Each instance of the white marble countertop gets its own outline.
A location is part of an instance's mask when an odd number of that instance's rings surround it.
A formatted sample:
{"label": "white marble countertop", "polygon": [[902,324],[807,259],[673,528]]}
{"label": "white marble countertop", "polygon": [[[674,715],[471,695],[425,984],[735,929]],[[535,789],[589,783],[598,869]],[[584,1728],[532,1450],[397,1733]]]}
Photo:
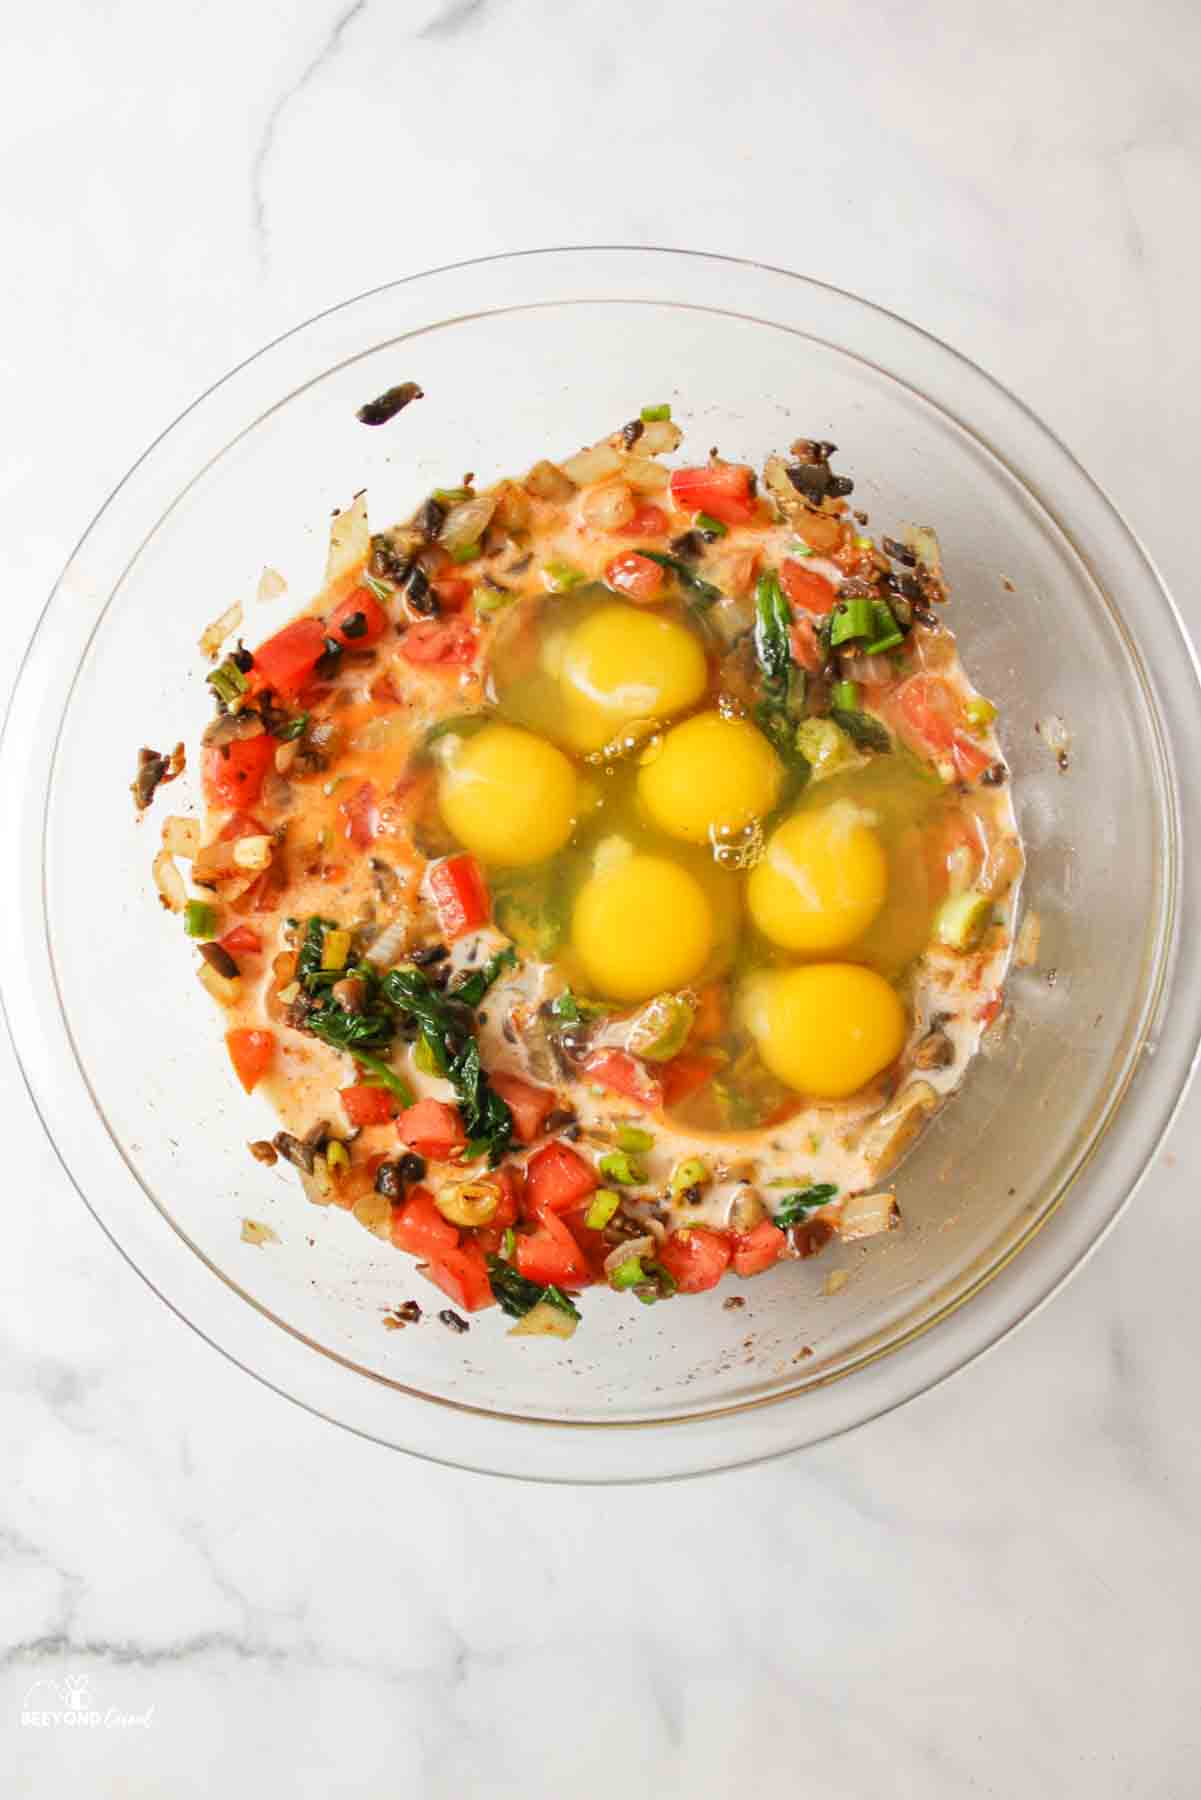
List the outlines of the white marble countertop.
{"label": "white marble countertop", "polygon": [[[244,1377],[174,1319],[114,1252],[70,1188],[37,1125],[6,1042],[0,1051],[7,1245],[0,1266],[0,1756],[5,1794],[26,1796],[405,1795],[821,1795],[823,1800],[981,1795],[1187,1797],[1201,1790],[1195,1655],[1201,1429],[1198,1423],[1201,1095],[1194,1097],[1133,1210],[1063,1296],[999,1351],[935,1393],[844,1441],[759,1469],[659,1490],[543,1490],[425,1467],[330,1428]],[[798,268],[897,308],[985,365],[1038,410],[1119,500],[1199,628],[1191,537],[1201,465],[1199,14],[1193,0],[984,7],[975,0],[852,0],[838,8],[631,0],[310,0],[310,5],[64,1],[7,11],[0,53],[3,590],[11,668],[58,566],[96,506],[147,442],[202,388],[281,329],[353,292],[428,265],[537,243],[629,241],[716,249]],[[64,1710],[68,1694],[100,1727],[21,1723],[23,1711]]]}

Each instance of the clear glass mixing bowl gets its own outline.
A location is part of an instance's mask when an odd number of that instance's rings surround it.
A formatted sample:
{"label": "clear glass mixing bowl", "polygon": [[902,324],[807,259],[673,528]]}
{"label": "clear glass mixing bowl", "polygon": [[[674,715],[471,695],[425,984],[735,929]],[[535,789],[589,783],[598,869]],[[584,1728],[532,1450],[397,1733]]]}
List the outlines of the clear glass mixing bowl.
{"label": "clear glass mixing bowl", "polygon": [[[326,1417],[405,1450],[465,1466],[545,1479],[633,1481],[745,1462],[828,1436],[894,1406],[962,1365],[1037,1307],[1095,1243],[1136,1185],[1180,1100],[1196,1050],[1201,993],[1197,846],[1201,737],[1196,668],[1179,619],[1147,559],[1110,504],[1045,428],[980,371],[916,329],[850,296],[773,269],[673,251],[575,249],[528,253],[436,271],[358,298],[287,335],[208,392],[145,454],[86,533],[49,602],[15,694],[0,765],[9,806],[4,916],[20,922],[2,969],[9,1020],[34,1098],[67,1170],[113,1240],[167,1304],[247,1370]],[[139,824],[128,792],[138,745],[194,740],[207,710],[195,644],[201,628],[240,596],[253,641],[319,585],[329,512],[366,487],[377,523],[402,515],[423,491],[473,468],[482,478],[580,447],[648,401],[670,398],[692,444],[755,462],[799,434],[833,439],[877,530],[914,518],[938,526],[955,594],[952,617],[977,684],[999,702],[1029,863],[1026,898],[1043,920],[1040,967],[1012,977],[1010,1030],[902,1168],[904,1231],[745,1283],[745,1308],[725,1311],[721,1292],[645,1311],[607,1293],[587,1296],[585,1324],[571,1344],[507,1340],[495,1311],[457,1338],[434,1323],[389,1333],[382,1310],[425,1287],[412,1266],[340,1213],[309,1207],[288,1173],[255,1165],[244,1148],[271,1120],[236,1088],[177,921],[159,911],[149,875],[161,815],[192,798],[182,781]],[[428,396],[382,430],[355,420],[360,402],[410,377]],[[1066,773],[1037,727],[1054,714],[1067,722],[1072,748]],[[253,599],[264,563],[286,574],[289,596],[267,607]],[[282,1241],[264,1249],[239,1241],[244,1215],[270,1223]],[[822,1292],[833,1268],[851,1277],[836,1295]]]}

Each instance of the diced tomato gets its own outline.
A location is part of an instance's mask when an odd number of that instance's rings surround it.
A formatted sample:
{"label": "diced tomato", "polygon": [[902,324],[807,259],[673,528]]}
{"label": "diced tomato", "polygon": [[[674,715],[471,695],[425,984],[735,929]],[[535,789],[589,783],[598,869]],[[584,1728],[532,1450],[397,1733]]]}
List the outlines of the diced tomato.
{"label": "diced tomato", "polygon": [[395,1100],[386,1088],[369,1084],[357,1084],[340,1089],[340,1098],[349,1123],[355,1128],[390,1121],[397,1109]]}
{"label": "diced tomato", "polygon": [[748,524],[757,516],[753,489],[753,470],[748,466],[715,461],[703,466],[675,470],[671,477],[671,494],[676,505],[688,512],[704,512],[728,525]]}
{"label": "diced tomato", "polygon": [[634,538],[658,537],[665,535],[669,529],[669,520],[667,514],[659,507],[651,503],[644,503],[637,506],[635,513],[625,526],[619,528],[619,535]]}
{"label": "diced tomato", "polygon": [[244,893],[230,902],[232,910],[240,914],[252,913],[263,914],[274,910],[287,884],[287,874],[282,855],[277,850],[268,866]]}
{"label": "diced tomato", "polygon": [[756,1275],[774,1264],[782,1253],[787,1243],[786,1233],[775,1226],[770,1219],[765,1219],[749,1233],[736,1237],[732,1259],[734,1273],[744,1277]]}
{"label": "diced tomato", "polygon": [[394,1246],[420,1258],[441,1256],[458,1246],[459,1233],[456,1227],[439,1212],[428,1189],[418,1186],[412,1188],[404,1202],[393,1210],[390,1227],[391,1239]]}
{"label": "diced tomato", "polygon": [[219,939],[220,946],[234,957],[261,953],[262,942],[259,934],[246,924],[239,924]]}
{"label": "diced tomato", "polygon": [[592,1275],[584,1252],[565,1223],[552,1212],[545,1213],[537,1230],[531,1234],[517,1236],[516,1261],[519,1273],[540,1285],[552,1284],[564,1287],[577,1287],[591,1283]]}
{"label": "diced tomato", "polygon": [[477,861],[469,855],[456,855],[435,864],[430,872],[429,881],[443,935],[450,941],[486,923],[491,911],[490,893]]}
{"label": "diced tomato", "polygon": [[443,612],[456,612],[461,610],[470,600],[474,591],[474,584],[466,577],[453,573],[446,573],[435,576],[431,582],[431,586],[439,601]]}
{"label": "diced tomato", "polygon": [[219,842],[231,842],[245,836],[260,836],[266,834],[266,828],[253,814],[237,811],[226,822],[219,834]]}
{"label": "diced tomato", "polygon": [[495,1177],[501,1190],[500,1202],[491,1222],[493,1227],[503,1229],[516,1223],[519,1216],[525,1188],[524,1172],[516,1165],[508,1164],[497,1171]]}
{"label": "diced tomato", "polygon": [[674,1278],[681,1292],[692,1293],[704,1291],[717,1285],[731,1260],[732,1244],[728,1235],[700,1227],[693,1227],[674,1232],[661,1247],[658,1259]]}
{"label": "diced tomato", "polygon": [[266,1073],[273,1061],[276,1041],[274,1033],[269,1030],[250,1028],[238,1028],[226,1033],[226,1043],[230,1057],[239,1080],[247,1093],[251,1092]]}
{"label": "diced tomato", "polygon": [[825,577],[815,571],[806,568],[801,562],[787,558],[782,561],[779,572],[781,584],[790,603],[812,613],[824,616],[832,610],[836,597],[836,586]]}
{"label": "diced tomato", "polygon": [[446,620],[428,620],[412,625],[400,641],[401,654],[413,665],[448,667],[460,666],[473,661],[478,645],[477,635],[468,622],[459,617]]}
{"label": "diced tomato", "polygon": [[955,690],[942,678],[929,674],[917,674],[906,681],[897,693],[896,704],[903,727],[909,737],[917,739],[919,746],[936,755],[943,755],[951,749],[961,710]]}
{"label": "diced tomato", "polygon": [[484,1253],[477,1243],[470,1242],[430,1259],[424,1274],[467,1313],[482,1310],[495,1303]]}
{"label": "diced tomato", "polygon": [[453,1105],[426,1097],[402,1111],[397,1121],[398,1132],[403,1142],[421,1155],[435,1161],[447,1161],[454,1152],[464,1147],[466,1139],[460,1115]]}
{"label": "diced tomato", "polygon": [[234,741],[226,746],[205,748],[203,759],[203,778],[207,796],[212,804],[222,807],[236,807],[256,801],[259,797],[265,775],[273,767],[277,741],[271,734],[260,732],[258,736]]}
{"label": "diced tomato", "polygon": [[674,1058],[663,1066],[663,1104],[669,1107],[677,1106],[707,1085],[723,1066],[720,1058],[686,1052]]}
{"label": "diced tomato", "polygon": [[962,781],[970,783],[976,781],[991,765],[993,760],[986,749],[963,732],[956,731],[952,739],[951,752],[956,771]]}
{"label": "diced tomato", "polygon": [[810,618],[803,616],[794,620],[790,628],[790,643],[793,657],[800,667],[811,673],[817,673],[822,667],[822,658],[818,646],[815,626]]}
{"label": "diced tomato", "polygon": [[720,982],[712,982],[700,990],[690,1039],[700,1042],[711,1042],[719,1038],[725,1030],[727,993],[725,987]]}
{"label": "diced tomato", "polygon": [[326,635],[352,650],[371,648],[383,635],[389,624],[388,615],[370,590],[359,586],[334,608],[326,621]]}
{"label": "diced tomato", "polygon": [[583,1066],[585,1074],[594,1083],[652,1110],[658,1110],[663,1104],[663,1085],[650,1074],[644,1063],[626,1051],[612,1049],[598,1051],[589,1056]]}
{"label": "diced tomato", "polygon": [[379,832],[380,810],[376,789],[371,782],[362,782],[351,795],[339,802],[338,811],[342,820],[342,828],[348,840],[360,848],[368,848],[374,841]]}
{"label": "diced tomato", "polygon": [[284,698],[294,696],[305,686],[325,649],[325,630],[320,620],[309,616],[294,621],[265,642],[254,653],[254,670],[262,684]]}
{"label": "diced tomato", "polygon": [[555,1107],[556,1097],[553,1091],[531,1083],[518,1076],[502,1072],[491,1074],[491,1085],[510,1108],[518,1141],[524,1144],[533,1143],[542,1133],[546,1120]]}
{"label": "diced tomato", "polygon": [[604,580],[610,588],[637,603],[650,603],[660,597],[664,583],[664,571],[655,561],[636,552],[631,552],[613,558],[604,569]]}
{"label": "diced tomato", "polygon": [[526,1164],[525,1210],[529,1216],[541,1217],[562,1212],[578,1204],[599,1187],[599,1178],[594,1166],[563,1141],[554,1141],[536,1152]]}

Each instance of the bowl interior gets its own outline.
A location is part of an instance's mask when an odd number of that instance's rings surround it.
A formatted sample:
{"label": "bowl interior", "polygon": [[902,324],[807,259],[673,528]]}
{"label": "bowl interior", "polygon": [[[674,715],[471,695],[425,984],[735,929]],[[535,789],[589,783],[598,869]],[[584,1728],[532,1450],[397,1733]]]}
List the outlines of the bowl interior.
{"label": "bowl interior", "polygon": [[[847,350],[791,329],[709,308],[609,300],[495,310],[365,346],[253,419],[185,489],[137,550],[105,607],[67,706],[52,779],[46,838],[46,905],[50,946],[67,1020],[97,1105],[146,1194],[219,1276],[317,1348],[421,1393],[525,1418],[624,1421],[681,1416],[816,1383],[903,1335],[1003,1256],[1070,1179],[1122,1081],[1145,1018],[1163,926],[1166,817],[1154,718],[1118,614],[1056,522],[980,439],[900,381]],[[339,1213],[309,1206],[285,1169],[267,1171],[247,1156],[246,1141],[271,1129],[266,1110],[240,1095],[222,1054],[218,1017],[199,987],[177,921],[158,909],[148,873],[161,813],[196,805],[192,773],[135,823],[127,791],[136,744],[195,740],[207,710],[196,637],[235,597],[243,599],[252,643],[319,586],[329,513],[365,486],[375,524],[404,515],[431,484],[452,485],[468,467],[484,479],[575,449],[653,400],[670,397],[690,449],[757,461],[798,434],[832,438],[876,530],[910,519],[937,525],[955,594],[951,616],[973,677],[999,703],[1030,862],[1026,896],[1043,921],[1040,968],[1014,976],[1010,1027],[906,1165],[898,1186],[906,1229],[887,1240],[778,1270],[739,1289],[744,1307],[725,1309],[728,1291],[647,1312],[607,1293],[585,1298],[586,1323],[565,1354],[536,1343],[500,1343],[505,1320],[488,1314],[460,1341],[437,1329],[385,1331],[383,1309],[406,1297],[434,1300],[413,1267]],[[419,379],[428,397],[386,430],[369,433],[353,417],[361,401],[402,379]],[[1065,720],[1073,741],[1066,772],[1038,728],[1053,714]],[[253,597],[264,563],[286,575],[288,596],[266,606]],[[240,1241],[243,1216],[270,1222],[281,1242],[265,1250]],[[837,1296],[822,1291],[833,1269],[851,1274]]]}

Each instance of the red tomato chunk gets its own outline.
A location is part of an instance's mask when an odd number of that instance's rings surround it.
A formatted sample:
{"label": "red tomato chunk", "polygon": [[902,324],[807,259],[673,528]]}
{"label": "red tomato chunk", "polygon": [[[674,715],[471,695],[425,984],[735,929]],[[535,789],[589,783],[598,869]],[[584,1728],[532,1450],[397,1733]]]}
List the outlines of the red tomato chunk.
{"label": "red tomato chunk", "polygon": [[372,648],[383,635],[389,624],[388,616],[374,595],[365,587],[357,588],[334,609],[327,620],[326,635],[352,650]]}
{"label": "red tomato chunk", "polygon": [[753,489],[753,472],[749,466],[714,461],[704,466],[675,470],[671,477],[671,492],[675,504],[686,512],[703,512],[725,524],[733,526],[752,522],[757,515]]}
{"label": "red tomato chunk", "polygon": [[226,1034],[226,1043],[230,1057],[239,1080],[247,1093],[251,1092],[270,1067],[274,1058],[276,1037],[271,1030],[248,1028],[233,1029]]}
{"label": "red tomato chunk", "polygon": [[378,835],[380,820],[380,810],[378,796],[374,785],[368,781],[360,784],[354,793],[339,802],[338,809],[342,821],[343,829],[348,841],[360,848],[368,848]]}
{"label": "red tomato chunk", "polygon": [[433,1161],[446,1161],[466,1144],[466,1139],[459,1113],[453,1105],[426,1097],[405,1109],[396,1121],[401,1140],[417,1153]]}
{"label": "red tomato chunk", "polygon": [[809,612],[824,616],[832,610],[836,599],[836,587],[823,575],[808,569],[799,561],[785,558],[780,567],[780,581],[789,602]]}
{"label": "red tomato chunk", "polygon": [[391,1240],[395,1247],[420,1258],[440,1256],[457,1247],[459,1240],[458,1229],[439,1213],[430,1193],[425,1187],[414,1187],[404,1202],[393,1210],[391,1222]]}
{"label": "red tomato chunk", "polygon": [[518,1076],[502,1072],[491,1074],[491,1085],[509,1107],[513,1116],[515,1132],[518,1141],[524,1144],[533,1143],[542,1133],[546,1121],[556,1104],[556,1097],[553,1091],[533,1084]]}
{"label": "red tomato chunk", "polygon": [[254,670],[262,685],[269,687],[282,697],[292,697],[299,693],[309,680],[317,663],[325,649],[325,630],[320,620],[306,616],[286,626],[254,651]]}
{"label": "red tomato chunk", "polygon": [[410,664],[446,667],[460,666],[473,661],[478,644],[477,635],[465,620],[456,618],[448,620],[428,620],[411,626],[400,641],[401,653]]}
{"label": "red tomato chunk", "polygon": [[744,1277],[756,1275],[774,1264],[783,1252],[787,1243],[787,1235],[766,1218],[749,1233],[736,1237],[732,1259],[734,1273]]}
{"label": "red tomato chunk", "polygon": [[664,586],[664,571],[655,561],[635,551],[610,560],[603,577],[610,588],[637,603],[649,603],[659,598]]}
{"label": "red tomato chunk", "polygon": [[207,796],[211,804],[221,807],[236,807],[254,802],[259,798],[265,774],[273,767],[277,740],[269,734],[262,733],[252,738],[237,740],[226,746],[205,748],[203,759],[203,778]]}
{"label": "red tomato chunk", "polygon": [[651,1076],[643,1063],[626,1051],[610,1050],[593,1053],[584,1064],[584,1071],[591,1082],[631,1100],[650,1110],[658,1110],[664,1103],[663,1088],[659,1081]]}
{"label": "red tomato chunk", "polygon": [[693,1293],[704,1291],[717,1285],[731,1260],[732,1247],[729,1235],[698,1227],[675,1231],[660,1249],[659,1260],[675,1280],[681,1293]]}
{"label": "red tomato chunk", "polygon": [[396,1103],[386,1088],[368,1084],[357,1084],[340,1089],[340,1098],[349,1123],[355,1128],[389,1121],[395,1115]]}
{"label": "red tomato chunk", "polygon": [[430,872],[429,881],[443,934],[451,941],[487,922],[491,906],[489,891],[478,863],[472,856],[458,855],[435,864]]}
{"label": "red tomato chunk", "polygon": [[531,1157],[526,1166],[526,1211],[538,1217],[560,1213],[578,1204],[599,1186],[599,1178],[594,1167],[566,1143],[556,1141],[545,1146]]}
{"label": "red tomato chunk", "polygon": [[484,1252],[475,1243],[467,1243],[456,1249],[445,1251],[430,1259],[423,1273],[458,1305],[468,1312],[480,1311],[494,1303]]}
{"label": "red tomato chunk", "polygon": [[553,1212],[547,1212],[535,1233],[517,1236],[516,1259],[518,1272],[528,1279],[543,1285],[551,1284],[563,1287],[577,1287],[590,1284],[592,1275],[584,1252],[565,1223]]}

